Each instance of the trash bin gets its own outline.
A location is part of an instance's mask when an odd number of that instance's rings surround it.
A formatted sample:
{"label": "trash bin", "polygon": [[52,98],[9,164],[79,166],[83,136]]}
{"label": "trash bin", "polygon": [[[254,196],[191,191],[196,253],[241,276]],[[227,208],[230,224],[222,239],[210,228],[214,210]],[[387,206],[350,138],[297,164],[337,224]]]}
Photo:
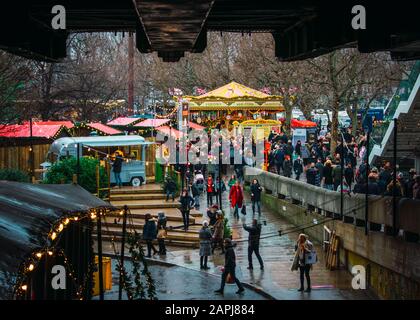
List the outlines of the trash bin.
{"label": "trash bin", "polygon": [[[113,289],[112,288],[112,275],[111,258],[107,257],[102,257],[103,279],[103,285],[104,291]],[[96,270],[93,274],[94,285],[93,296],[99,295],[99,271],[98,260],[98,256],[95,256],[95,262]]]}

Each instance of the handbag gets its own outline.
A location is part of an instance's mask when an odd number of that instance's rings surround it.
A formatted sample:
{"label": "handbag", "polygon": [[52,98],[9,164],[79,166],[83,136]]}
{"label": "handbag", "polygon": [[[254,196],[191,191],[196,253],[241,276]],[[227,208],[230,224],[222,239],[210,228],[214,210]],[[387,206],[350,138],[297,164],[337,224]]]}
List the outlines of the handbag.
{"label": "handbag", "polygon": [[243,204],[241,209],[241,213],[244,215],[246,215],[246,206],[247,205]]}
{"label": "handbag", "polygon": [[309,253],[306,253],[305,256],[305,264],[312,265],[318,262],[317,255],[315,250],[314,250]]}

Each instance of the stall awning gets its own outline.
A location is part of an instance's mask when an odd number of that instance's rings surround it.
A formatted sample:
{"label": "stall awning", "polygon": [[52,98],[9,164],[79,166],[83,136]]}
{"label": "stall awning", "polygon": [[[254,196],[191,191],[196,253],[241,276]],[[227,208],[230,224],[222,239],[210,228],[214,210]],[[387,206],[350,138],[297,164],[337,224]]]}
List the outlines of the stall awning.
{"label": "stall awning", "polygon": [[180,131],[176,129],[172,128],[171,128],[168,126],[162,126],[156,129],[161,132],[165,135],[167,136],[171,136],[175,138],[175,139],[179,139],[184,136],[183,132]]}
{"label": "stall awning", "polygon": [[169,122],[171,120],[169,119],[148,119],[138,123],[133,127],[147,127],[156,128],[161,126]]}
{"label": "stall awning", "polygon": [[204,130],[205,128],[205,127],[198,124],[190,121],[189,124],[189,128],[191,128],[195,130]]}
{"label": "stall awning", "polygon": [[[32,137],[44,138],[49,139],[53,139],[60,134],[61,130],[66,130],[66,127],[60,124],[44,124],[40,125],[36,123],[32,123]],[[0,137],[11,138],[27,138],[31,137],[31,131],[29,122],[21,125],[0,125]]]}
{"label": "stall awning", "polygon": [[101,123],[87,123],[86,126],[104,133],[108,135],[118,135],[124,133],[121,131],[108,126]]}
{"label": "stall awning", "polygon": [[141,118],[131,117],[119,117],[109,122],[108,121],[107,125],[112,126],[126,126],[133,125],[136,123],[141,121],[142,120]]}
{"label": "stall awning", "polygon": [[302,120],[292,119],[291,122],[291,127],[294,128],[310,128],[315,127],[318,125],[314,122],[306,120]]}

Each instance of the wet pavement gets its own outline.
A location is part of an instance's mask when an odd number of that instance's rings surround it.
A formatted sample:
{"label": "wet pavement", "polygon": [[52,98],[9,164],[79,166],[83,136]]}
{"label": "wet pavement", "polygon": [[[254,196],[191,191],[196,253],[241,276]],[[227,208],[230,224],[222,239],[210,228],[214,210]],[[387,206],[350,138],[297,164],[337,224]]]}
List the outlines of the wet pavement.
{"label": "wet pavement", "polygon": [[[240,219],[233,218],[233,213],[229,208],[228,195],[226,191],[223,195],[222,205],[233,231],[233,239],[237,244],[235,249],[237,260],[237,274],[239,279],[256,287],[268,293],[277,299],[320,299],[324,300],[336,299],[369,299],[374,298],[369,292],[351,289],[351,275],[345,270],[339,270],[331,271],[326,269],[322,249],[319,244],[314,243],[320,260],[311,270],[312,293],[302,293],[297,291],[300,285],[298,272],[290,272],[290,268],[294,254],[294,246],[298,233],[290,233],[282,236],[278,236],[278,229],[289,230],[294,227],[277,215],[263,207],[260,217],[257,212],[253,217],[249,196],[246,191],[247,216],[240,215]],[[259,263],[254,255],[253,259],[254,270],[248,270],[247,243],[248,233],[242,227],[243,223],[250,224],[254,216],[263,224],[260,245],[260,253],[264,261],[265,270],[260,270]],[[195,249],[175,248],[171,247],[166,256],[155,256],[156,259],[165,261],[199,271],[199,251]],[[209,269],[208,273],[219,274],[219,269],[224,263],[224,256],[217,249],[214,255],[209,258]],[[201,195],[201,209],[206,219],[206,210],[207,206],[205,196]]]}
{"label": "wet pavement", "polygon": [[[150,270],[155,283],[157,299],[162,300],[254,300],[267,300],[263,295],[253,290],[246,288],[242,294],[236,294],[237,285],[226,284],[224,295],[216,294],[213,291],[219,289],[220,283],[220,276],[215,275],[208,273],[201,272],[178,266],[164,266],[155,264],[150,266]],[[116,264],[116,260],[112,260],[113,280],[113,285],[112,290],[105,292],[105,300],[118,300],[118,272],[115,271]],[[128,260],[125,264],[126,269],[130,275],[131,264]],[[127,295],[123,290],[123,300],[127,300]]]}

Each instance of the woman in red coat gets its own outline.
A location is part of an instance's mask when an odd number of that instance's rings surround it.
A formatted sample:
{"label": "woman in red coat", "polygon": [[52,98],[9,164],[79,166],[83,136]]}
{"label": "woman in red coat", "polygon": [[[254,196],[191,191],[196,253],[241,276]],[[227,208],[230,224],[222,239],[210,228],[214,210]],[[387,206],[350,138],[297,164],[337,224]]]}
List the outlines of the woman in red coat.
{"label": "woman in red coat", "polygon": [[208,206],[212,206],[213,204],[213,196],[215,192],[215,187],[212,176],[210,175],[209,174],[207,181],[206,191],[207,193],[207,204]]}
{"label": "woman in red coat", "polygon": [[235,185],[230,189],[229,198],[229,199],[231,203],[231,207],[234,208],[234,217],[239,218],[239,216],[238,209],[243,207],[242,206],[244,197],[243,196],[243,192],[239,181],[236,181]]}

